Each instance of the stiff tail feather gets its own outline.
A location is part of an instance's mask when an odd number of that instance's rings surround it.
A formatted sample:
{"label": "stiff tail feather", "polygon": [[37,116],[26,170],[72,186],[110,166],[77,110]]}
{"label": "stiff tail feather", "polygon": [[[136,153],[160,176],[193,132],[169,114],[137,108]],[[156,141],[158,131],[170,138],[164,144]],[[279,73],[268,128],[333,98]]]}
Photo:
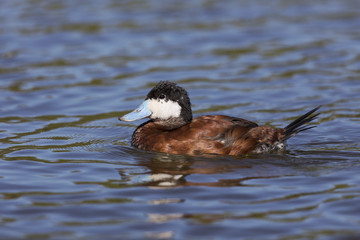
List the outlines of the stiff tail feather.
{"label": "stiff tail feather", "polygon": [[282,141],[286,141],[286,140],[300,132],[316,127],[317,126],[305,126],[303,125],[312,121],[317,118],[317,117],[320,113],[313,114],[321,107],[321,105],[317,107],[308,112],[295,120],[288,125],[284,128],[284,136],[282,140]]}

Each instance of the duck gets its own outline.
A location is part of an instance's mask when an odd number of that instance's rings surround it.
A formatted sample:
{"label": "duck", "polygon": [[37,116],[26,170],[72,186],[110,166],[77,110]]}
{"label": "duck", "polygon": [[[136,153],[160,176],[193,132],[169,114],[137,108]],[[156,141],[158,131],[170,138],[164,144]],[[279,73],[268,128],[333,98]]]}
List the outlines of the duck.
{"label": "duck", "polygon": [[284,150],[288,139],[299,133],[313,128],[316,125],[308,125],[319,115],[318,110],[321,106],[316,107],[299,117],[283,128],[276,128],[265,125],[259,125],[256,123],[242,118],[223,115],[204,115],[193,118],[190,99],[186,90],[182,87],[171,81],[160,81],[157,85],[150,90],[145,99],[138,108],[127,114],[119,118],[119,120],[128,122],[146,118],[150,119],[143,123],[136,128],[132,135],[131,142],[132,146],[141,150],[183,155],[222,155],[239,156],[252,153],[261,153]]}

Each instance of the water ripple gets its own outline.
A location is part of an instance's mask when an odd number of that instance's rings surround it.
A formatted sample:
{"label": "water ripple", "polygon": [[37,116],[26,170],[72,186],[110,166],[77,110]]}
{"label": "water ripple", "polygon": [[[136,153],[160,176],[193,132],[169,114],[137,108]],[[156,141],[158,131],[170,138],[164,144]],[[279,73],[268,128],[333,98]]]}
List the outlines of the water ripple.
{"label": "water ripple", "polygon": [[[359,162],[360,70],[360,54],[358,26],[360,22],[359,0],[323,1],[235,1],[221,2],[202,0],[175,2],[90,0],[86,4],[76,1],[22,1],[4,0],[0,9],[0,160],[0,199],[2,206],[0,217],[0,239],[114,239],[120,237],[128,239],[325,239],[359,239],[358,203],[360,194]],[[127,124],[116,119],[139,105],[149,90],[160,80],[174,81],[187,89],[191,98],[194,115],[221,114],[241,117],[263,124],[282,127],[315,106],[322,105],[321,114],[315,123],[316,127],[289,140],[287,151],[281,154],[253,154],[236,158],[223,156],[180,156],[146,152],[130,147],[131,134],[142,121]]]}

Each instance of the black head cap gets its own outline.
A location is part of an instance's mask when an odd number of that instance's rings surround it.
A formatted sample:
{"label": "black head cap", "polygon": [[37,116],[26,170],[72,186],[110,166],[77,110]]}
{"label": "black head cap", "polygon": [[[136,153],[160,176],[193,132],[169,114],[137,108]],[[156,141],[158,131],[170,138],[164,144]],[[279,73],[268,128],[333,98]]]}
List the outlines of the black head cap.
{"label": "black head cap", "polygon": [[181,115],[180,115],[186,122],[190,122],[192,119],[192,115],[191,104],[187,91],[183,88],[172,82],[168,81],[160,81],[148,94],[146,98],[147,99],[163,99],[166,101],[170,100],[178,103],[181,107]]}

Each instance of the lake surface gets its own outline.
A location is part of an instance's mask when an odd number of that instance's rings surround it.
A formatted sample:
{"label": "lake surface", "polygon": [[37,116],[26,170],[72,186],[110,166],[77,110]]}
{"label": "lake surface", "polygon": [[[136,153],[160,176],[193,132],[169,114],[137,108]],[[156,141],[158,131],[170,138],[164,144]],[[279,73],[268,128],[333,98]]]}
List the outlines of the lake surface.
{"label": "lake surface", "polygon": [[[360,239],[360,0],[306,1],[213,1],[209,0],[161,1],[132,1],[92,0],[86,1],[2,0],[0,7],[0,239],[308,239]],[[174,81],[188,90],[193,106],[194,115],[222,114],[240,117],[271,126],[283,127],[296,117],[321,104],[321,114],[315,123],[317,127],[291,138],[286,153],[253,154],[236,158],[223,156],[208,158],[170,155],[140,151],[129,146],[132,133],[142,121],[126,123],[116,119],[140,104],[149,90],[160,80]]]}

